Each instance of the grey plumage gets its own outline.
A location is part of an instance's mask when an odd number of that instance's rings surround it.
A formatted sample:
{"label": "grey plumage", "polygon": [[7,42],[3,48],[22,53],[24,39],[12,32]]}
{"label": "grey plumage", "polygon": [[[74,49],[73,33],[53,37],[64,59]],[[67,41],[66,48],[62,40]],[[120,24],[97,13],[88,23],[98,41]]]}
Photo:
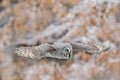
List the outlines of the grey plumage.
{"label": "grey plumage", "polygon": [[97,41],[89,41],[91,42],[86,42],[74,43],[76,42],[72,43],[56,42],[52,44],[47,44],[47,43],[39,45],[40,46],[26,47],[20,47],[15,49],[15,53],[19,55],[20,56],[22,56],[33,59],[37,60],[35,59],[39,60],[45,57],[48,57],[62,59],[68,59],[72,58],[73,54],[74,53],[79,51],[82,50],[86,51],[88,53],[101,53],[106,51],[111,47],[107,47],[105,46],[101,43]]}
{"label": "grey plumage", "polygon": [[83,50],[88,53],[101,53],[106,51],[109,50],[110,47],[108,46],[103,45],[101,42],[92,40],[88,42],[86,42],[72,43],[71,44],[73,47],[73,51],[75,52],[79,52],[77,51]]}

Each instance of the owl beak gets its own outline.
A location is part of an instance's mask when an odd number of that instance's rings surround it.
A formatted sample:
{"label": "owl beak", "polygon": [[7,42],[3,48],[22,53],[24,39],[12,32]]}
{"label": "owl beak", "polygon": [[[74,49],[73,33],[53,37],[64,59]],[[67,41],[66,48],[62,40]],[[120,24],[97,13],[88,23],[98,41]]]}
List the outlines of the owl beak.
{"label": "owl beak", "polygon": [[71,51],[69,54],[69,59],[72,59],[73,55],[73,53]]}

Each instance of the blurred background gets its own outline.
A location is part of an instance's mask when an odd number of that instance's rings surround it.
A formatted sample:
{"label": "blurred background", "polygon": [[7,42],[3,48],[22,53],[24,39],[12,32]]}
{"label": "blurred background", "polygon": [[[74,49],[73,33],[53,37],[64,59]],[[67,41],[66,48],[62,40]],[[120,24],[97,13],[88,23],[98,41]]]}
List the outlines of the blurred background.
{"label": "blurred background", "polygon": [[[0,0],[0,80],[120,80],[120,24],[120,0]],[[68,42],[73,41],[85,41],[89,39],[96,39],[101,41],[110,46],[110,50],[106,52],[99,54],[94,54],[90,55],[85,53],[81,51],[75,54],[72,60],[66,60],[48,59],[44,59],[38,62],[28,59],[21,57],[16,56],[14,53],[14,48],[21,46],[32,46],[39,45],[46,42],[64,41]]]}

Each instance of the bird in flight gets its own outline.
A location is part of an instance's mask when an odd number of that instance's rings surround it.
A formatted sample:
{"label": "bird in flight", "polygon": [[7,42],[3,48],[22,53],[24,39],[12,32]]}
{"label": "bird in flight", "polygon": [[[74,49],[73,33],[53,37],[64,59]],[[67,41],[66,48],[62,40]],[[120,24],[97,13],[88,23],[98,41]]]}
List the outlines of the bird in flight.
{"label": "bird in flight", "polygon": [[15,49],[15,53],[19,56],[24,56],[22,57],[30,58],[35,60],[39,60],[46,57],[61,59],[71,59],[73,57],[73,53],[83,50],[88,53],[101,53],[106,51],[109,50],[110,47],[108,45],[108,47],[102,44],[101,42],[92,40],[88,42],[69,42],[71,43],[63,42],[56,42],[52,44],[45,43],[38,46],[28,47],[20,47]]}

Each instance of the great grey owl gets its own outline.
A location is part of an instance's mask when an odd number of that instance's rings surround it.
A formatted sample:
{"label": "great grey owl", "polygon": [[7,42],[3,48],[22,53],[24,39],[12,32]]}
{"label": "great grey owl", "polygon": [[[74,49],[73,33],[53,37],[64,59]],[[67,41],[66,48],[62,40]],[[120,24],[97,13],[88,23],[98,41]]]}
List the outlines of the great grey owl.
{"label": "great grey owl", "polygon": [[73,53],[83,50],[87,52],[88,53],[101,53],[106,51],[111,47],[107,47],[105,46],[101,43],[97,41],[91,41],[89,42],[74,42],[70,43],[62,42],[56,42],[52,44],[47,44],[49,43],[42,44],[38,46],[28,47],[20,47],[15,49],[15,53],[19,55],[19,56],[23,56],[28,58],[35,59],[39,60],[45,57],[48,57],[62,59],[68,59],[72,58],[73,54]]}

